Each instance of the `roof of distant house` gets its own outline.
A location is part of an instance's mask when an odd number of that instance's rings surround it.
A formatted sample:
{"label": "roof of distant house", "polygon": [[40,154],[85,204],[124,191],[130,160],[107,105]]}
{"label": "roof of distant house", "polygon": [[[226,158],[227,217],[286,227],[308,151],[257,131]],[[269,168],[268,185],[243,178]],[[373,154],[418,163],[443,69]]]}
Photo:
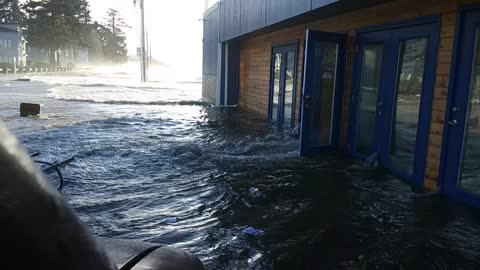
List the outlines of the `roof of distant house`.
{"label": "roof of distant house", "polygon": [[19,31],[8,28],[0,26],[0,32],[11,32],[15,33]]}

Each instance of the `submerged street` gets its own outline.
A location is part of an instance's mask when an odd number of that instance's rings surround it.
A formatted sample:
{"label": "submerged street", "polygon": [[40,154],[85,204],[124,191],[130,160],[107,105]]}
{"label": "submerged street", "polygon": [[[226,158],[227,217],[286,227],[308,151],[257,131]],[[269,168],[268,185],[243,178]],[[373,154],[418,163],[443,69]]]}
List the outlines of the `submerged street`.
{"label": "submerged street", "polygon": [[[298,140],[288,132],[280,131],[260,116],[243,112],[235,108],[216,108],[201,101],[201,84],[189,82],[154,82],[140,86],[127,74],[90,73],[82,76],[77,74],[34,76],[30,82],[17,82],[13,76],[0,77],[0,118],[18,138],[28,152],[41,152],[40,160],[59,161],[73,156],[77,159],[62,171],[65,178],[64,196],[95,235],[144,241],[187,249],[199,256],[209,269],[474,269],[480,267],[480,216],[477,211],[434,194],[414,194],[408,185],[383,171],[363,168],[360,162],[340,156],[328,156],[312,159],[298,157]],[[19,119],[18,107],[21,102],[43,103],[41,117]],[[264,234],[256,236],[242,233],[247,226],[262,230]]]}

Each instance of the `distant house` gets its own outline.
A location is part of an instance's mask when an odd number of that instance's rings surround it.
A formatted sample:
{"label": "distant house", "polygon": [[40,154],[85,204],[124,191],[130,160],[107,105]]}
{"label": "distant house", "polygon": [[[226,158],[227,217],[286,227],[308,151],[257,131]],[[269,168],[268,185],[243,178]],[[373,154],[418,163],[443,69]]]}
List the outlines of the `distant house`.
{"label": "distant house", "polygon": [[45,65],[49,64],[50,61],[49,56],[49,50],[47,49],[29,46],[27,48],[27,61],[28,65]]}
{"label": "distant house", "polygon": [[18,25],[14,24],[0,24],[0,63],[5,63],[14,64],[18,66],[26,66],[26,41]]}
{"label": "distant house", "polygon": [[89,64],[89,52],[88,48],[78,48],[77,51],[77,55],[76,64],[80,66],[84,66]]}
{"label": "distant house", "polygon": [[[25,36],[19,26],[15,24],[0,24],[0,65],[6,63],[20,67],[23,67],[27,65],[48,65],[50,62],[50,50],[46,48],[42,48],[33,46],[27,46],[27,42]],[[89,54],[87,48],[73,47],[69,48],[65,48],[58,51],[56,57],[58,62],[61,67],[84,66],[89,64]]]}
{"label": "distant house", "polygon": [[[74,48],[66,48],[59,50],[57,54],[59,66],[63,67],[80,66],[85,66],[89,64],[89,56],[87,48],[82,48],[78,47]],[[27,53],[27,63],[30,65],[46,65],[50,63],[50,54],[49,49],[35,47],[33,46],[28,46]]]}

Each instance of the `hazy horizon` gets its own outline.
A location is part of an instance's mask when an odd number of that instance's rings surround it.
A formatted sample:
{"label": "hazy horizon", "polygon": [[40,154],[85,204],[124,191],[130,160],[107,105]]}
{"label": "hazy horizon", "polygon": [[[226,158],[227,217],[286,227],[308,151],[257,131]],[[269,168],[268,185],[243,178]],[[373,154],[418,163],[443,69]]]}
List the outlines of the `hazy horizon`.
{"label": "hazy horizon", "polygon": [[[170,66],[184,69],[191,73],[195,73],[200,75],[202,66],[202,49],[203,25],[201,20],[205,5],[204,1],[192,0],[180,0],[165,2],[163,1],[159,2],[152,0],[145,0],[146,12],[146,25],[150,40],[153,57]],[[95,1],[89,0],[91,7],[91,11],[92,19],[100,22],[104,21],[106,11],[110,8],[114,8],[121,12],[130,28],[125,30],[127,37],[128,51],[128,56],[134,56],[139,45],[138,30],[138,22],[139,14],[138,9],[133,6],[133,0],[109,0]]]}

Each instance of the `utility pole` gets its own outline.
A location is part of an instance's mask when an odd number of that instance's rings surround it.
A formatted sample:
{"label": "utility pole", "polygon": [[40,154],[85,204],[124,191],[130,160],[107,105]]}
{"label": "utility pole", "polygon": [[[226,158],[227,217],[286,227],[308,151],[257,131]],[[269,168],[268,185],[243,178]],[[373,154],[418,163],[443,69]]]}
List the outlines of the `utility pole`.
{"label": "utility pole", "polygon": [[146,69],[145,40],[145,13],[144,0],[140,0],[141,18],[140,26],[141,30],[141,45],[140,43],[141,49],[141,76],[141,82],[143,83],[147,81],[146,74],[147,70]]}
{"label": "utility pole", "polygon": [[151,66],[150,65],[150,44],[148,28],[146,28],[146,45],[145,49],[146,55],[146,71],[147,69],[146,76],[146,80],[148,80],[148,70],[149,70]]}
{"label": "utility pole", "polygon": [[139,55],[140,59],[141,71],[141,82],[143,83],[147,81],[146,75],[147,71],[146,62],[146,53],[145,44],[146,40],[145,35],[145,11],[144,0],[137,0],[133,0],[135,6],[137,2],[138,1],[139,1],[140,7],[140,50]]}

